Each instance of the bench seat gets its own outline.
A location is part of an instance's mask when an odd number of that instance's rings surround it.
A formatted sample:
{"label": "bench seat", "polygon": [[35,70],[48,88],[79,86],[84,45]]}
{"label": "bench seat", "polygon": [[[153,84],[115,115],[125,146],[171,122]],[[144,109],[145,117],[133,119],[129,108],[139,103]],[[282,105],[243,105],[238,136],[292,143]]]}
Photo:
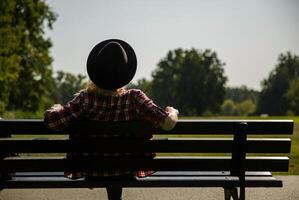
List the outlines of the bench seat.
{"label": "bench seat", "polygon": [[[157,171],[152,176],[144,178],[137,178],[134,180],[104,180],[99,179],[97,180],[86,180],[83,178],[75,180],[71,180],[63,177],[63,172],[53,172],[49,173],[43,172],[38,173],[38,172],[33,173],[31,172],[16,173],[11,180],[6,180],[3,185],[5,189],[22,188],[92,188],[105,187],[106,185],[119,184],[123,185],[125,187],[239,187],[239,177],[229,175],[229,172],[212,172],[182,171],[165,171],[161,172]],[[282,187],[282,181],[277,179],[269,172],[246,172],[245,182],[246,187]]]}

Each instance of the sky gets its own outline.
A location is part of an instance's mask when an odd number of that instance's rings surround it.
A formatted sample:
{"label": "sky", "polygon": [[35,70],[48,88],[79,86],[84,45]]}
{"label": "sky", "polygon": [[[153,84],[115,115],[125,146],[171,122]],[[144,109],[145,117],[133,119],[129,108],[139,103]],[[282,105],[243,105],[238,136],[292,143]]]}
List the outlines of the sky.
{"label": "sky", "polygon": [[138,64],[137,71],[133,83],[142,78],[149,79],[158,62],[165,57],[168,51],[179,48],[188,49],[195,48],[199,50],[211,49],[217,53],[219,59],[225,63],[224,70],[228,80],[227,85],[235,87],[245,85],[250,88],[260,90],[262,80],[268,77],[271,70],[275,68],[279,54],[289,51],[294,54],[299,55],[299,0],[184,0],[88,0],[46,0],[48,4],[58,16],[52,30],[46,30],[46,36],[51,38],[53,45],[50,52],[54,60],[53,65],[54,71],[61,70],[76,74],[80,73],[86,76],[86,61],[89,53],[96,44],[106,39],[117,38],[128,42],[134,49],[137,56]]}

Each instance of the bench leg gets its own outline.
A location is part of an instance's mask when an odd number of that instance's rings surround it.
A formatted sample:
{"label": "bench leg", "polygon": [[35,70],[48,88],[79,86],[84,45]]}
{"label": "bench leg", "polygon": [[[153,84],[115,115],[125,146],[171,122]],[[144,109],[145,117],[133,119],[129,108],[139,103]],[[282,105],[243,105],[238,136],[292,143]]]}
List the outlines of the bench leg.
{"label": "bench leg", "polygon": [[224,190],[225,200],[230,200],[232,196],[233,200],[239,200],[238,196],[238,192],[237,188],[233,187],[231,188],[224,188]]}
{"label": "bench leg", "polygon": [[240,187],[240,195],[239,193],[240,197],[239,199],[241,200],[245,200],[245,187]]}

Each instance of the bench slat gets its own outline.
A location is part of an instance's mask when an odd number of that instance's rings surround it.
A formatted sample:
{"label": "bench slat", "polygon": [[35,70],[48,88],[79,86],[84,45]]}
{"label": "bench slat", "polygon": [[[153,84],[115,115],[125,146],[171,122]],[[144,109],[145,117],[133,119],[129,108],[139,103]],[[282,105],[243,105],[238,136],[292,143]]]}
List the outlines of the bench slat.
{"label": "bench slat", "polygon": [[[275,179],[277,178],[271,177],[245,177],[245,186],[248,187],[282,187],[282,181]],[[180,177],[174,176],[172,177],[168,176],[166,177],[148,177],[141,179],[142,178],[138,179],[143,182],[148,182],[152,184],[156,183],[157,181],[157,185],[160,184],[158,183],[163,184],[163,182],[171,181],[173,180],[175,185],[175,182],[184,181],[188,181],[189,179],[188,177]],[[198,181],[202,181],[205,183],[200,187],[214,187],[209,184],[211,183],[215,180],[222,179],[221,177],[196,177],[195,175],[195,178],[190,176],[190,180]],[[229,183],[231,184],[235,187],[240,187],[239,182],[237,177],[229,176],[225,177],[224,175],[224,181],[227,179],[231,180],[232,179],[237,182]],[[204,181],[207,180],[207,182]],[[180,184],[179,187],[181,186]],[[164,186],[159,186],[162,187]]]}
{"label": "bench slat", "polygon": [[[154,176],[201,176],[226,176],[230,175],[230,172],[228,171],[156,171],[155,173],[150,176]],[[65,173],[61,172],[16,172],[14,175],[14,177],[63,177]],[[250,176],[261,176],[263,177],[268,176],[272,176],[271,172],[256,172],[248,171],[244,173],[246,174],[245,175],[249,177]]]}
{"label": "bench slat", "polygon": [[[239,187],[239,178],[232,176],[219,176],[221,177],[210,176],[212,177],[206,176],[183,177],[171,176],[160,177],[152,177],[142,178],[135,180],[120,180],[116,181],[102,180],[97,180],[90,181],[82,179],[75,180],[71,180],[61,177],[19,177],[13,180],[5,181],[3,185],[5,189],[6,188],[91,188],[104,187],[108,185],[121,185],[124,187],[229,187]],[[272,177],[264,176],[266,177],[245,177],[245,183],[246,187],[282,187],[282,181]]]}
{"label": "bench slat", "polygon": [[[226,176],[230,175],[230,172],[228,171],[158,171],[151,175],[152,176]],[[271,172],[260,172],[250,171],[246,171],[245,174],[245,176],[260,176],[264,177],[267,176],[272,176]]]}
{"label": "bench slat", "polygon": [[[161,171],[197,171],[229,171],[231,168],[231,158],[227,157],[176,157],[157,157],[154,159],[132,158],[115,158],[87,159],[88,158],[73,160],[69,160],[62,158],[18,158],[7,158],[1,161],[0,162],[0,171],[17,171],[21,172],[40,171],[40,172],[47,171],[51,172],[56,171],[78,171],[101,170],[111,170],[120,169],[132,171],[133,170],[147,169]],[[288,171],[289,158],[285,157],[248,157],[245,162],[245,171]]]}
{"label": "bench slat", "polygon": [[238,123],[245,122],[247,123],[246,131],[245,131],[248,135],[252,134],[261,135],[271,135],[282,134],[280,135],[289,134],[293,134],[293,120],[180,120],[174,129],[170,131],[159,131],[159,134],[182,134],[180,135],[189,134],[232,134],[237,132],[236,125],[237,127]]}
{"label": "bench slat", "polygon": [[[56,139],[51,140],[43,139],[0,139],[0,143],[1,151],[5,152],[24,153],[54,153],[77,152],[104,152],[109,153],[113,152],[124,153],[152,152],[163,153],[228,153],[232,152],[233,143],[233,139],[229,138],[191,138],[187,139],[181,138],[166,138],[164,139],[157,139],[149,141],[147,140],[139,140],[135,139],[128,140],[124,139],[106,140],[89,140],[75,141]],[[287,138],[272,138],[265,139],[261,138],[247,139],[246,152],[249,153],[289,153],[291,148],[291,139]]]}
{"label": "bench slat", "polygon": [[140,134],[141,129],[144,135],[149,133],[156,134],[163,134],[167,135],[172,134],[178,134],[182,135],[189,134],[232,134],[236,132],[237,124],[241,122],[247,122],[246,134],[251,134],[264,135],[269,134],[273,135],[278,134],[282,135],[287,134],[293,134],[293,120],[179,120],[176,126],[173,130],[169,131],[156,130],[148,124],[139,121],[131,122],[101,122],[79,121],[72,125],[68,130],[57,132],[47,129],[44,125],[43,120],[0,120],[0,129],[2,133],[17,134],[37,134],[41,135],[56,134],[65,134],[76,133],[93,134],[116,133],[120,133],[124,130],[128,130],[134,134]]}

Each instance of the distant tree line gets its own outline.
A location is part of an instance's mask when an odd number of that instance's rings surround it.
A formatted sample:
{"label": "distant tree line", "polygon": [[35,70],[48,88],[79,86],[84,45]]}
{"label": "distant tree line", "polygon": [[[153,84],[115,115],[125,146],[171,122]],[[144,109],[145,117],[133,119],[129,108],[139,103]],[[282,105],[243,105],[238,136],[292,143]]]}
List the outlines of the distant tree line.
{"label": "distant tree line", "polygon": [[[151,80],[141,79],[136,84],[131,86],[139,88],[145,91],[161,105],[171,104],[180,109],[183,115],[213,115],[236,116],[261,115],[299,115],[299,57],[289,52],[279,55],[277,63],[274,69],[270,72],[269,77],[263,80],[261,91],[250,89],[245,86],[237,87],[229,87],[225,85],[227,79],[224,74],[223,68],[223,63],[217,58],[217,54],[209,50],[199,51],[194,49],[186,50],[177,49],[169,52],[167,56],[158,63],[157,69],[153,72]],[[192,52],[194,56],[185,56]]]}
{"label": "distant tree line", "polygon": [[225,116],[246,116],[255,114],[256,110],[256,104],[257,106],[259,96],[259,92],[255,90],[247,88],[246,86],[243,86],[239,87],[226,87],[226,93],[225,100],[221,106],[221,112],[218,114]]}
{"label": "distant tree line", "polygon": [[[171,105],[179,109],[181,115],[188,116],[227,115],[236,115],[241,116],[267,114],[272,115],[299,115],[299,57],[289,52],[279,55],[277,63],[266,79],[262,81],[261,91],[256,91],[245,86],[237,87],[230,87],[226,85],[228,79],[224,72],[224,63],[220,60],[215,52],[208,49],[202,50],[193,48],[189,49],[179,49],[170,50],[158,63],[150,79],[142,79],[130,84],[128,88],[140,88],[159,105],[164,106]],[[52,60],[49,51],[52,45],[51,40],[44,36],[45,28],[51,29],[57,17],[50,7],[43,0],[3,0],[0,4],[0,87],[0,117],[6,112],[15,111],[29,112],[33,113],[37,112],[41,113],[55,102],[64,104],[73,97],[76,92],[83,88],[86,81],[85,77],[81,75],[75,75],[67,72],[59,71],[54,73],[51,66]]]}

